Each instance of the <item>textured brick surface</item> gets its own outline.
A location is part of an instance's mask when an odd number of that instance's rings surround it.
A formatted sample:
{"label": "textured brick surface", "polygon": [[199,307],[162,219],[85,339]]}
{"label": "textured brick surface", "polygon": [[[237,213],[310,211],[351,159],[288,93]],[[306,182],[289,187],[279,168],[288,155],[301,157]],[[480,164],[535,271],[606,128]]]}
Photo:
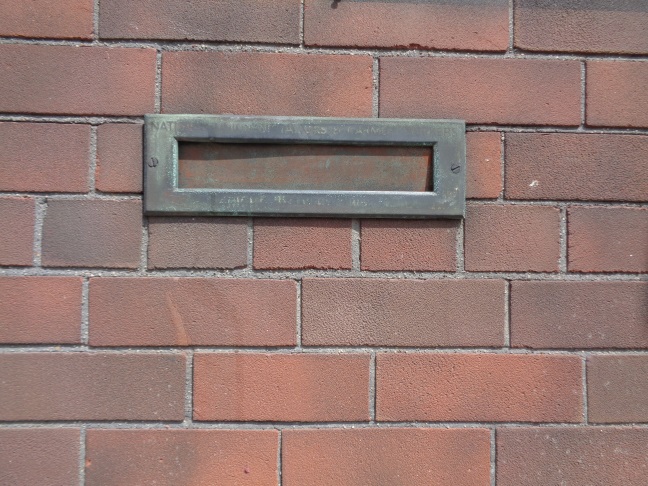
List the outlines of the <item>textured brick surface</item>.
{"label": "textured brick surface", "polygon": [[501,144],[501,134],[497,132],[468,132],[466,136],[466,156],[467,160],[466,189],[466,197],[471,198],[498,198],[502,190],[501,159],[502,155]]}
{"label": "textured brick surface", "polygon": [[100,36],[106,38],[168,39],[279,43],[299,44],[300,0],[277,0],[269,1],[247,0],[194,0],[190,3],[164,0],[141,0],[134,4],[129,0],[102,0],[100,4]]}
{"label": "textured brick surface", "polygon": [[504,282],[497,280],[462,281],[418,280],[405,281],[377,279],[304,279],[302,290],[302,338],[305,345],[334,345],[441,346],[502,346],[504,337]]}
{"label": "textured brick surface", "polygon": [[97,127],[97,160],[95,182],[97,190],[104,192],[123,192],[136,193],[142,191],[142,124],[104,124]]}
{"label": "textured brick surface", "polygon": [[377,402],[376,407],[377,419],[383,421],[443,421],[488,422],[511,421],[534,422],[582,422],[582,364],[579,357],[551,355],[468,354],[380,354],[377,359]]}
{"label": "textured brick surface", "polygon": [[589,420],[594,423],[609,423],[648,422],[648,356],[616,355],[588,356],[587,367],[588,399],[588,412]]}
{"label": "textured brick surface", "polygon": [[490,439],[488,429],[449,429],[390,428],[386,429],[355,429],[285,430],[282,435],[282,446],[283,484],[287,486],[336,484],[349,486],[364,485],[413,485],[417,484],[486,486],[490,484]]}
{"label": "textured brick surface", "polygon": [[513,282],[511,290],[511,342],[514,346],[538,348],[648,348],[648,307],[646,297],[648,293],[648,282],[567,282],[543,281],[541,282]]}
{"label": "textured brick surface", "polygon": [[587,124],[597,126],[648,127],[648,84],[646,80],[648,76],[648,63],[636,62],[589,61],[587,65]]}
{"label": "textured brick surface", "polygon": [[639,54],[648,54],[648,5],[641,1],[575,0],[562,0],[558,2],[550,2],[543,0],[515,0],[515,46],[526,50],[543,51],[601,52]]}
{"label": "textured brick surface", "polygon": [[417,220],[413,221],[401,220],[363,220],[361,228],[361,269],[369,270],[454,271],[456,267],[456,239],[459,222],[450,220]]}
{"label": "textured brick surface", "polygon": [[[162,346],[182,345],[268,346],[291,345],[295,343],[296,321],[296,286],[293,281],[279,280],[211,279],[205,278],[94,278],[90,284],[90,344],[98,346],[123,346],[127,345]],[[142,306],[143,297],[148,302]]]}
{"label": "textured brick surface", "polygon": [[33,250],[35,207],[33,199],[14,197],[0,197],[0,228],[5,229],[0,232],[0,265],[23,266],[31,266],[33,257]]}
{"label": "textured brick surface", "polygon": [[648,136],[584,134],[556,134],[511,133],[506,135],[506,198],[517,199],[647,201],[648,199]]}
{"label": "textured brick surface", "polygon": [[369,355],[351,354],[332,355],[318,354],[197,354],[194,359],[194,420],[243,421],[334,422],[367,420],[369,413]]}
{"label": "textured brick surface", "polygon": [[368,56],[308,55],[261,53],[172,52],[163,54],[162,99],[162,111],[168,113],[228,113],[258,115],[285,115],[367,117],[372,115],[372,59]]}
{"label": "textured brick surface", "polygon": [[648,208],[592,207],[573,207],[568,210],[569,249],[568,254],[568,266],[570,271],[587,272],[648,272]]}
{"label": "textured brick surface", "polygon": [[7,343],[79,343],[81,336],[81,277],[0,277],[0,342]]}
{"label": "textured brick surface", "polygon": [[141,202],[136,200],[115,201],[107,200],[49,200],[43,230],[43,266],[49,266],[137,268],[140,260],[141,230],[141,217],[142,211]]}
{"label": "textured brick surface", "polygon": [[505,428],[497,430],[497,484],[501,486],[544,486],[549,484],[629,486],[644,486],[648,467],[648,430],[627,428],[606,428],[588,427],[580,429],[576,428],[528,428]]}
{"label": "textured brick surface", "polygon": [[515,271],[554,272],[558,270],[558,262],[560,250],[560,213],[558,208],[534,206],[510,205],[505,206],[485,205],[468,205],[465,222],[465,268],[469,271]]}
{"label": "textured brick surface", "polygon": [[16,486],[51,485],[71,485],[78,484],[79,472],[79,461],[80,433],[78,429],[62,428],[55,429],[47,428],[38,430],[21,428],[2,428],[0,432],[0,484]]}
{"label": "textured brick surface", "polygon": [[3,149],[0,153],[0,190],[9,191],[54,192],[86,192],[88,188],[88,169],[90,154],[90,127],[86,125],[74,125],[47,123],[0,123],[0,139]]}
{"label": "textured brick surface", "polygon": [[149,218],[149,231],[148,264],[149,268],[194,268],[198,269],[219,268],[235,268],[244,267],[247,263],[247,220],[242,218]]}
{"label": "textured brick surface", "polygon": [[184,416],[185,357],[181,355],[133,354],[69,353],[13,353],[0,355],[0,420],[20,421],[51,420],[182,420]]}
{"label": "textured brick surface", "polygon": [[272,486],[277,484],[277,465],[278,431],[272,430],[88,430],[87,437],[86,468],[86,485],[119,486],[130,484],[183,485],[208,486],[216,484],[226,486],[245,485]]}
{"label": "textured brick surface", "polygon": [[488,59],[393,58],[380,58],[380,116],[385,117],[450,118],[464,119],[469,123],[493,124],[579,125],[580,120],[580,64],[576,61]]}
{"label": "textured brick surface", "polygon": [[33,45],[8,45],[0,45],[0,85],[4,87],[0,94],[0,111],[14,113],[109,115],[140,115],[154,111],[155,73],[155,50],[149,49]]}
{"label": "textured brick surface", "polygon": [[462,49],[469,50],[504,51],[508,46],[508,4],[506,0],[467,2],[363,2],[306,0],[305,7],[304,32],[306,45],[361,46],[399,48]]}
{"label": "textured brick surface", "polygon": [[351,254],[351,219],[276,219],[264,218],[254,220],[254,267],[260,269],[302,269],[306,268],[329,269],[347,269],[351,268],[352,259]]}
{"label": "textured brick surface", "polygon": [[0,36],[15,37],[60,38],[82,38],[87,39],[92,37],[93,29],[93,14],[94,6],[92,0],[0,0]]}

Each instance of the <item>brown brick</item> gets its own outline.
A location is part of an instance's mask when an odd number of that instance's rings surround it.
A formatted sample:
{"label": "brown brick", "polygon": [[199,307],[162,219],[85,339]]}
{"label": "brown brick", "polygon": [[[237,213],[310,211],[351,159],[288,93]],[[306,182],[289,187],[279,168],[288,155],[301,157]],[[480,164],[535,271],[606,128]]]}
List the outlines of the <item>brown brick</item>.
{"label": "brown brick", "polygon": [[368,117],[372,115],[372,59],[367,56],[314,55],[263,53],[171,52],[163,54],[162,110],[166,113],[227,113],[261,115],[290,115]]}
{"label": "brown brick", "polygon": [[273,486],[277,484],[278,469],[277,464],[278,434],[277,430],[87,430],[86,485],[118,486],[130,484],[183,485],[205,486],[209,485],[230,486],[246,485]]}
{"label": "brown brick", "polygon": [[458,221],[438,220],[379,220],[362,220],[361,239],[361,269],[366,270],[445,271],[454,271],[456,267],[456,238],[459,225]]}
{"label": "brown brick", "polygon": [[648,208],[598,207],[571,207],[568,212],[569,245],[568,256],[569,271],[588,272],[648,272]]}
{"label": "brown brick", "polygon": [[5,228],[0,233],[0,265],[23,266],[31,266],[33,259],[33,247],[35,212],[34,200],[29,198],[11,197],[0,197],[0,228]]}
{"label": "brown brick", "polygon": [[[185,345],[260,346],[295,345],[296,334],[296,283],[288,280],[177,278],[92,278],[90,285],[90,344],[97,346],[172,346]],[[147,304],[142,306],[143,295]]]}
{"label": "brown brick", "polygon": [[86,125],[73,125],[49,123],[0,123],[0,139],[3,149],[0,153],[0,190],[9,191],[46,192],[88,192],[88,168],[90,153],[90,127]]}
{"label": "brown brick", "polygon": [[352,264],[351,247],[351,219],[320,219],[310,218],[288,219],[269,219],[256,219],[254,223],[254,267],[260,269],[303,269],[307,268],[328,269],[350,269]]}
{"label": "brown brick", "polygon": [[465,224],[465,268],[469,271],[488,271],[557,272],[560,249],[560,212],[558,208],[542,206],[532,206],[512,205],[502,206],[473,204],[468,206]]}
{"label": "brown brick", "polygon": [[306,45],[353,46],[422,49],[505,51],[508,46],[508,1],[498,0],[484,2],[463,2],[459,4],[446,2],[324,2],[316,0],[307,0],[305,6],[304,32]]}
{"label": "brown brick", "polygon": [[582,200],[626,201],[648,201],[648,136],[601,134],[547,134],[511,133],[506,135],[506,197],[512,199]]}
{"label": "brown brick", "polygon": [[0,18],[0,36],[13,37],[52,38],[79,38],[88,39],[92,37],[93,31],[93,18],[94,6],[92,0],[32,0],[28,1],[0,0],[0,10],[3,14]]}
{"label": "brown brick", "polygon": [[369,420],[369,355],[355,354],[267,354],[231,353],[201,354],[194,357],[194,420],[233,421],[341,422]]}
{"label": "brown brick", "polygon": [[0,338],[0,343],[79,343],[81,331],[81,278],[77,277],[0,277]]}
{"label": "brown brick", "polygon": [[0,45],[0,85],[4,87],[0,94],[0,112],[16,113],[69,114],[88,115],[140,115],[154,111],[154,100],[156,65],[156,54],[154,49],[31,45],[7,45]]}
{"label": "brown brick", "polygon": [[304,345],[383,346],[502,346],[504,342],[504,300],[505,282],[498,280],[396,280],[374,279],[303,279],[302,337]]}
{"label": "brown brick", "polygon": [[605,355],[588,357],[587,366],[588,400],[588,415],[591,422],[602,423],[648,422],[648,356],[642,355]]}
{"label": "brown brick", "polygon": [[299,44],[300,0],[274,0],[270,2],[254,0],[221,0],[216,3],[209,0],[194,0],[190,2],[171,2],[164,0],[140,0],[135,6],[131,0],[102,0],[100,6],[100,34],[102,38],[200,40],[221,41],[279,43]]}
{"label": "brown brick", "polygon": [[380,115],[384,117],[451,118],[465,119],[468,123],[489,124],[576,125],[580,123],[581,83],[580,62],[574,61],[510,59],[478,59],[406,58],[390,57],[380,59]]}
{"label": "brown brick", "polygon": [[578,356],[493,354],[380,354],[377,359],[377,419],[383,421],[445,421],[484,422],[518,421],[523,422],[582,422],[582,363]]}
{"label": "brown brick", "polygon": [[0,484],[16,486],[51,485],[70,485],[79,484],[79,476],[80,434],[79,429],[61,428],[30,429],[24,428],[2,428],[0,432]]}
{"label": "brown brick", "polygon": [[537,348],[623,348],[648,347],[648,330],[645,325],[648,320],[648,308],[645,297],[648,293],[648,282],[576,282],[539,281],[535,282],[513,282],[511,293],[511,341],[514,346]]}
{"label": "brown brick", "polygon": [[62,420],[184,420],[185,357],[177,354],[155,354],[53,353],[13,353],[0,355],[0,421]]}
{"label": "brown brick", "polygon": [[515,46],[526,50],[541,51],[601,52],[635,54],[648,54],[648,6],[643,2],[632,1],[612,2],[605,0],[588,1],[576,0],[563,0],[559,2],[550,2],[542,0],[516,0],[515,9]]}
{"label": "brown brick", "polygon": [[501,145],[501,134],[497,132],[468,132],[466,136],[466,155],[467,159],[466,194],[468,198],[494,199],[500,196],[503,187],[501,169],[502,154]]}
{"label": "brown brick", "polygon": [[587,102],[586,111],[588,124],[595,126],[648,127],[648,82],[648,62],[590,61],[587,64]]}
{"label": "brown brick", "polygon": [[502,486],[526,486],[565,485],[644,486],[648,467],[648,429],[586,427],[582,428],[567,427],[529,427],[519,428],[497,429],[497,485]]}
{"label": "brown brick", "polygon": [[142,211],[141,202],[137,200],[114,201],[110,200],[49,200],[43,230],[43,266],[51,266],[137,268],[139,264],[142,232],[141,227]]}
{"label": "brown brick", "polygon": [[353,429],[285,430],[282,435],[282,478],[284,486],[317,485],[343,485],[347,486],[366,485],[457,485],[486,486],[490,484],[490,439],[488,430],[482,429],[365,428]]}
{"label": "brown brick", "polygon": [[105,124],[99,126],[97,130],[97,151],[96,184],[97,190],[104,192],[124,192],[135,193],[142,192],[142,124]]}
{"label": "brown brick", "polygon": [[239,268],[247,265],[247,220],[242,218],[175,218],[149,218],[149,235],[148,264],[149,268],[195,268],[199,269],[220,268]]}

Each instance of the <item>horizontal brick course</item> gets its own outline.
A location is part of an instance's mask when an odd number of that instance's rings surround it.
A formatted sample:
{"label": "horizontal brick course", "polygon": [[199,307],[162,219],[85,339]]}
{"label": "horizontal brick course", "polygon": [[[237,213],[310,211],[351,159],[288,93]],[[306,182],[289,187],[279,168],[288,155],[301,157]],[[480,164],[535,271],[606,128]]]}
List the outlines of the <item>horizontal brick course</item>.
{"label": "horizontal brick course", "polygon": [[124,124],[110,123],[101,125],[97,129],[97,153],[95,183],[96,189],[102,192],[116,192],[135,193],[142,192],[142,154],[143,150],[142,141],[142,124]]}
{"label": "horizontal brick course", "polygon": [[224,354],[201,354],[196,355],[194,359],[194,420],[233,421],[326,422],[367,421],[369,416],[369,354],[363,354]]}
{"label": "horizontal brick course", "polygon": [[32,0],[28,1],[0,0],[0,10],[3,14],[0,18],[0,36],[15,37],[58,38],[79,38],[88,39],[92,37],[93,31],[93,19],[94,7],[93,0]]}
{"label": "horizontal brick course", "polygon": [[524,422],[582,422],[582,363],[578,356],[488,354],[379,354],[376,363],[377,391],[376,415],[379,421],[444,421],[483,422],[517,421]]}
{"label": "horizontal brick course", "polygon": [[[174,346],[203,345],[240,346],[267,346],[294,345],[296,337],[296,282],[285,280],[259,280],[192,278],[92,278],[90,284],[90,344],[97,346]],[[145,297],[147,305],[141,305]]]}
{"label": "horizontal brick course", "polygon": [[15,266],[31,266],[33,259],[33,250],[35,215],[35,202],[32,198],[10,197],[0,197],[0,228],[6,228],[0,232],[0,265]]}

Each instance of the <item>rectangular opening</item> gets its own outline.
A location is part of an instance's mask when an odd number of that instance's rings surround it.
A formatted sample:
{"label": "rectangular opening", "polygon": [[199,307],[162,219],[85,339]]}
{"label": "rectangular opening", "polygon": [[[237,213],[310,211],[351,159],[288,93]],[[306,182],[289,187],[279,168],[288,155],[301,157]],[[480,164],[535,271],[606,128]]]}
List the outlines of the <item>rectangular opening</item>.
{"label": "rectangular opening", "polygon": [[424,192],[433,190],[433,155],[431,146],[403,146],[259,143],[201,143],[180,141],[178,161],[178,187],[196,189],[306,190],[335,191],[393,191]]}

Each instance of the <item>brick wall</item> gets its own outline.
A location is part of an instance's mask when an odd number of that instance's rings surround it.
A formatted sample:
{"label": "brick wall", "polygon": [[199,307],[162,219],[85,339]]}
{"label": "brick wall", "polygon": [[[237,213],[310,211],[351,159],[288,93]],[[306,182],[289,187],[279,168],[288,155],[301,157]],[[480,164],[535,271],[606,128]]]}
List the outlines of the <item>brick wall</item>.
{"label": "brick wall", "polygon": [[[141,0],[0,0],[0,422],[0,484],[5,485],[243,485],[590,485],[644,485],[648,476],[648,37],[648,6],[643,1],[435,0],[409,2],[358,0]],[[459,118],[467,121],[469,207],[464,221],[204,218],[142,218],[142,125],[144,113],[219,113],[361,117]]]}

